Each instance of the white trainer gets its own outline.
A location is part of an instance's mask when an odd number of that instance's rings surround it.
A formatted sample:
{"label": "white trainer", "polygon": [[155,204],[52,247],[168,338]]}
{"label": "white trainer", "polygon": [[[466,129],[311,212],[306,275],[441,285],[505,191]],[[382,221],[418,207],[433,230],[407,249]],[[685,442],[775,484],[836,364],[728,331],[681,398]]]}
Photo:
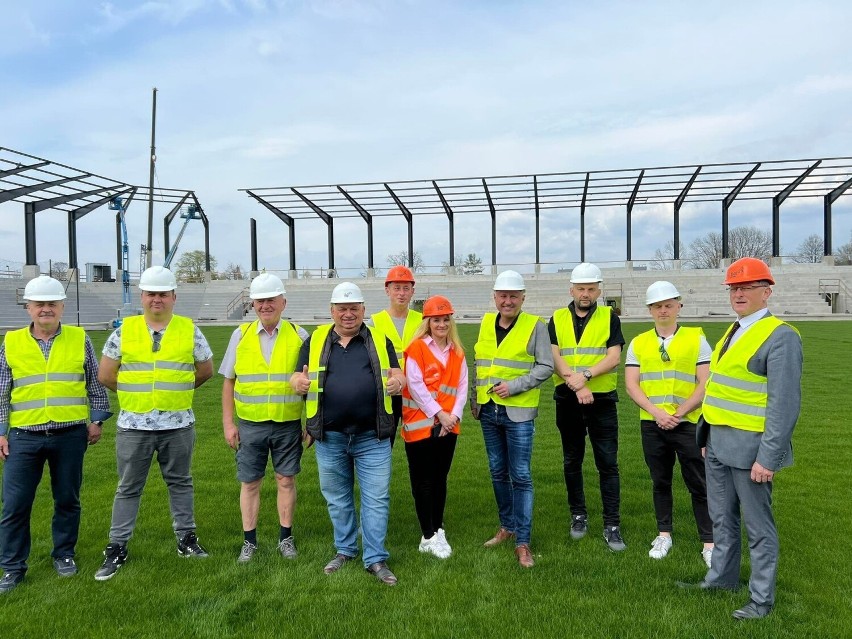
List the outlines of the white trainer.
{"label": "white trainer", "polygon": [[666,557],[673,544],[671,537],[660,535],[653,540],[651,549],[648,554],[652,559],[661,559]]}
{"label": "white trainer", "polygon": [[437,533],[428,539],[422,537],[419,546],[420,552],[431,554],[438,558],[443,559],[449,556],[442,545],[438,534]]}
{"label": "white trainer", "polygon": [[444,554],[444,558],[450,557],[452,553],[452,549],[448,542],[446,538],[446,533],[443,528],[439,528],[435,536],[438,538],[438,542]]}
{"label": "white trainer", "polygon": [[704,548],[701,552],[702,557],[708,569],[712,568],[712,557],[713,547],[709,548]]}

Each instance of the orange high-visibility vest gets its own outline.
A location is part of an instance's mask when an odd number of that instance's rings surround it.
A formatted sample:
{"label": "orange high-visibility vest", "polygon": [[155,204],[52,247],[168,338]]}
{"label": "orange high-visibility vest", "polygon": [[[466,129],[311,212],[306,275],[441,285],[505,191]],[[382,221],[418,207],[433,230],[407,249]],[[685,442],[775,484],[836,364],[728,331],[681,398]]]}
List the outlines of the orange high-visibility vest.
{"label": "orange high-visibility vest", "polygon": [[[459,389],[459,385],[463,356],[451,348],[446,366],[432,352],[424,340],[418,339],[411,343],[404,352],[405,358],[414,360],[420,368],[423,375],[423,380],[431,395],[446,413],[452,413],[459,392],[466,393],[466,389]],[[427,416],[410,394],[408,386],[403,389],[402,412],[403,427],[402,435],[405,442],[410,443],[430,438],[431,430],[436,418]],[[451,431],[459,435],[459,426],[457,423]]]}

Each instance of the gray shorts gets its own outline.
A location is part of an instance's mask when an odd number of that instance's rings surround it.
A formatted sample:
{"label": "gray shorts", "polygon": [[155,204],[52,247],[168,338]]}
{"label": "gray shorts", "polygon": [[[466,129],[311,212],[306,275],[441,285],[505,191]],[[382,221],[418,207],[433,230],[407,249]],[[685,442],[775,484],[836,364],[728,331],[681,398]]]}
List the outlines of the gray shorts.
{"label": "gray shorts", "polygon": [[294,476],[301,471],[300,461],[302,454],[301,422],[298,420],[286,422],[249,422],[238,418],[237,423],[239,430],[240,444],[236,453],[237,471],[237,478],[240,482],[247,483],[256,481],[265,475],[268,456],[271,454],[274,471],[283,476]]}

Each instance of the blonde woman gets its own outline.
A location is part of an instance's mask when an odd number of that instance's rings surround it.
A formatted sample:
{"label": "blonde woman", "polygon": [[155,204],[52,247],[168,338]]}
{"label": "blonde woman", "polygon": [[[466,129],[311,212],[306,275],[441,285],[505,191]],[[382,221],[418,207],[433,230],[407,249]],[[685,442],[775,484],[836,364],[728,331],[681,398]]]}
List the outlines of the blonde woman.
{"label": "blonde woman", "polygon": [[443,526],[443,518],[447,492],[447,478],[454,454],[462,412],[466,401],[468,378],[467,366],[457,328],[452,316],[454,312],[450,301],[441,296],[433,296],[426,301],[423,308],[423,319],[405,352],[405,371],[408,383],[403,392],[403,436],[415,506],[422,533],[419,550],[443,559],[452,554]]}

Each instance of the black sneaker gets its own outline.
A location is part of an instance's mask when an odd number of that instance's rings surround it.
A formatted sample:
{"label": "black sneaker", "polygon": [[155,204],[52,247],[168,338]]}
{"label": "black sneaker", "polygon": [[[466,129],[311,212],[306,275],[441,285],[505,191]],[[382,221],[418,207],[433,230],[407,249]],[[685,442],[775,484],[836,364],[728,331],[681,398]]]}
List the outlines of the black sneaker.
{"label": "black sneaker", "polygon": [[78,571],[77,566],[73,557],[65,557],[58,559],[54,559],[53,564],[57,574],[61,577],[70,577],[76,575]]}
{"label": "black sneaker", "polygon": [[603,536],[609,548],[614,552],[619,552],[626,549],[626,545],[621,536],[620,531],[620,527],[616,526],[605,526]]}
{"label": "black sneaker", "polygon": [[572,539],[578,540],[584,537],[587,533],[588,530],[587,515],[573,515],[571,523],[570,532]]}
{"label": "black sneaker", "polygon": [[115,543],[111,543],[106,546],[104,552],[105,560],[101,566],[96,572],[95,579],[99,581],[105,581],[111,579],[126,561],[128,553],[125,545]]}
{"label": "black sneaker", "polygon": [[195,531],[189,531],[184,534],[182,538],[178,541],[177,548],[178,555],[182,557],[190,557],[205,558],[209,556],[207,551],[199,544]]}
{"label": "black sneaker", "polygon": [[10,572],[5,572],[0,580],[0,594],[4,594],[10,592],[15,588],[23,581],[25,573],[24,571],[14,571]]}

